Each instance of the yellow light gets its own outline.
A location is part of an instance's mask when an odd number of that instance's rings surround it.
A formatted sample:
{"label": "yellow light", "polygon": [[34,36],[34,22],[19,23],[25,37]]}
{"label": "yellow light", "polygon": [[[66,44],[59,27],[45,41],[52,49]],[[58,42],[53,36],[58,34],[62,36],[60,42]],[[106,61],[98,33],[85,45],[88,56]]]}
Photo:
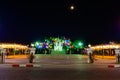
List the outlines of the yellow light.
{"label": "yellow light", "polygon": [[28,49],[28,47],[24,45],[16,44],[0,44],[0,48],[13,48],[24,49]]}

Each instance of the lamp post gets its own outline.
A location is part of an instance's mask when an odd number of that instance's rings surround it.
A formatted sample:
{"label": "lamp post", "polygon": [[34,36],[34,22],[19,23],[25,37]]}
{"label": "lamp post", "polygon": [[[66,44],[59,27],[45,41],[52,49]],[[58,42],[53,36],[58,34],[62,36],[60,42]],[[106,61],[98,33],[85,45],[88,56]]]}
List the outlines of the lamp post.
{"label": "lamp post", "polygon": [[91,44],[89,44],[88,47],[91,47]]}

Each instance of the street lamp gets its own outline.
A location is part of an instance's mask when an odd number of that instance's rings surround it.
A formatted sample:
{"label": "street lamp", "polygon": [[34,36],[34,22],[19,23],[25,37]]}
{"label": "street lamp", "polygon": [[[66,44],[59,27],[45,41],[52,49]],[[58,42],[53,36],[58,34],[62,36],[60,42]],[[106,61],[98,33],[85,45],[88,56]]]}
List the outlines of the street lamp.
{"label": "street lamp", "polygon": [[34,44],[31,43],[31,46],[34,47]]}
{"label": "street lamp", "polygon": [[88,46],[89,47],[91,47],[90,43]]}

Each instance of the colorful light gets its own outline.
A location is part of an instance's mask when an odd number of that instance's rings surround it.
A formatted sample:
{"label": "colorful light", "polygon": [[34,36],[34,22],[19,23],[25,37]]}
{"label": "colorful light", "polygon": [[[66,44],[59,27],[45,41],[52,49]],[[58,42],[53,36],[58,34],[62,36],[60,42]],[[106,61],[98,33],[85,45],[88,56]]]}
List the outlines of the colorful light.
{"label": "colorful light", "polygon": [[38,46],[39,44],[39,42],[36,42],[35,45]]}
{"label": "colorful light", "polygon": [[79,42],[78,45],[81,46],[84,44],[81,42]]}
{"label": "colorful light", "polygon": [[42,48],[43,47],[39,45],[38,48]]}
{"label": "colorful light", "polygon": [[[68,46],[70,49],[71,43],[70,39],[65,38],[67,39],[64,38],[61,38],[57,37],[59,38],[50,37],[49,39],[45,39],[44,42],[38,42],[38,41],[34,43],[36,44],[34,44],[36,48],[48,48],[52,49],[56,46],[53,45],[57,44],[55,45],[60,47],[56,48],[58,51],[58,49],[62,50],[63,46]],[[54,46],[54,47],[53,48],[53,46]]]}
{"label": "colorful light", "polygon": [[80,48],[78,49],[83,48],[84,45],[82,41],[76,40],[74,43],[74,47],[76,48]]}

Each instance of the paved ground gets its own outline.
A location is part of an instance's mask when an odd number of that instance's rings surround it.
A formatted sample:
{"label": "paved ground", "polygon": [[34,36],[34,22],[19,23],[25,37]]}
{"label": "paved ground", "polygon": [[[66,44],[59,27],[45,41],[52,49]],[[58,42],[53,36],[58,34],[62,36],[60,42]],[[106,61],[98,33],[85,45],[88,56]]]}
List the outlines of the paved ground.
{"label": "paved ground", "polygon": [[87,61],[87,56],[76,55],[68,56],[52,56],[40,55],[36,57],[33,64],[40,64],[40,67],[34,67],[30,68],[24,67],[18,67],[18,68],[10,66],[11,65],[15,63],[22,64],[27,64],[29,60],[24,57],[25,58],[18,58],[6,59],[6,63],[4,64],[0,64],[0,80],[119,80],[120,78],[119,73],[120,75],[120,68],[108,68],[108,64],[115,64],[115,59],[110,58],[104,59],[100,58],[96,58],[96,59],[95,63],[91,64],[88,64]]}
{"label": "paved ground", "polygon": [[120,68],[108,68],[107,65],[101,64],[81,64],[59,65],[54,65],[56,64],[52,65],[46,64],[47,65],[43,64],[45,65],[41,65],[41,67],[35,68],[20,68],[4,67],[0,67],[0,80],[119,80],[120,78],[119,73],[120,75]]}
{"label": "paved ground", "polygon": [[[74,64],[79,63],[77,64],[83,63],[81,64],[86,63],[87,63],[87,55],[36,55],[35,60],[34,58],[34,63],[38,63],[39,65],[39,63],[44,64],[58,64],[56,63],[61,64],[68,64],[69,63]],[[28,63],[28,56],[26,55],[17,55],[19,56],[16,55],[14,56],[8,56],[5,61],[5,63],[11,64],[16,63]],[[101,64],[104,63],[104,64],[107,63],[105,64],[110,63],[115,63],[115,56],[103,56],[105,57],[101,56],[95,56],[95,63]]]}

